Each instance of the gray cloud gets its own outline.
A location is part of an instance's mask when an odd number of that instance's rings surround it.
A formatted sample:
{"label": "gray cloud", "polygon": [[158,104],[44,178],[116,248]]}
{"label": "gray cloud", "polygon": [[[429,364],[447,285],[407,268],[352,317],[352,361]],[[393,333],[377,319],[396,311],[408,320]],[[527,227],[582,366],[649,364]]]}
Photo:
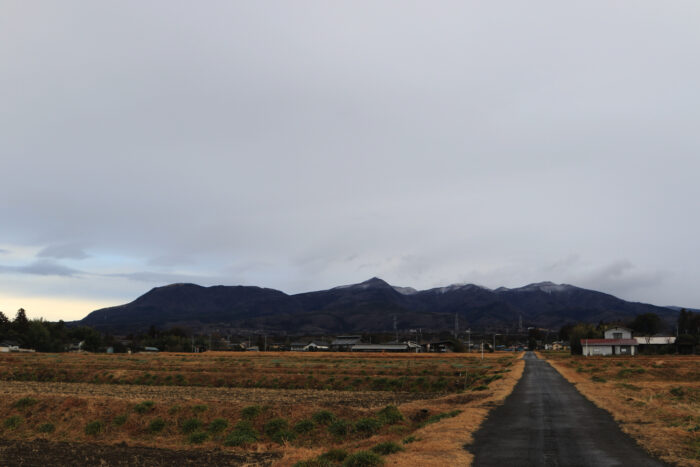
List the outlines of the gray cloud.
{"label": "gray cloud", "polygon": [[45,276],[55,276],[74,277],[82,274],[81,271],[65,266],[52,261],[44,260],[36,261],[28,265],[16,266],[0,265],[0,273],[10,274],[14,273],[34,275]]}
{"label": "gray cloud", "polygon": [[43,258],[70,259],[84,259],[90,257],[79,244],[60,244],[58,245],[51,245],[43,248],[37,255],[38,257]]}
{"label": "gray cloud", "polygon": [[[6,65],[0,78],[0,150],[3,162],[0,245],[12,251],[3,274],[18,274],[18,290],[47,290],[11,264],[33,261],[33,251],[89,272],[100,281],[73,281],[55,286],[75,296],[133,297],[141,281],[217,280],[274,287],[290,293],[355,282],[376,275],[396,284],[424,288],[460,281],[511,287],[541,280],[580,283],[638,300],[700,307],[700,292],[697,288],[700,222],[691,215],[700,196],[699,174],[700,78],[700,3],[670,2],[661,11],[654,0],[576,3],[545,0],[534,5],[517,2],[314,2],[208,2],[205,6],[161,1],[99,5],[69,0],[60,4],[16,1],[0,18],[0,60]],[[625,257],[633,267],[605,269]]]}

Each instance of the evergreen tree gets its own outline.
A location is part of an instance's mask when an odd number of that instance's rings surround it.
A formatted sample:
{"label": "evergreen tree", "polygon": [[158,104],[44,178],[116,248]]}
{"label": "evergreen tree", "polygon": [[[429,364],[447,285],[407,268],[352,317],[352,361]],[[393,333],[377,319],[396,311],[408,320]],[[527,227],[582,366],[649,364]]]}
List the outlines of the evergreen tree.
{"label": "evergreen tree", "polygon": [[24,309],[20,308],[17,312],[16,316],[12,324],[15,331],[20,334],[24,334],[28,330],[29,326],[29,322]]}

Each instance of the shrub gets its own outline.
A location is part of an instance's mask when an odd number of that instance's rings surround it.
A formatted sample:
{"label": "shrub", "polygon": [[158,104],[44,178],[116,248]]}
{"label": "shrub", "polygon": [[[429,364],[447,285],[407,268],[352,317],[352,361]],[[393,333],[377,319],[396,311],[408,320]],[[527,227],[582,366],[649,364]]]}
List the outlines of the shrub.
{"label": "shrub", "polygon": [[150,424],[149,423],[148,431],[151,433],[156,433],[160,432],[165,428],[166,424],[165,420],[161,418],[157,418],[153,420],[152,420]]}
{"label": "shrub", "polygon": [[5,428],[11,429],[13,430],[17,428],[21,425],[23,421],[22,417],[18,416],[12,416],[5,419],[5,420],[3,424]]}
{"label": "shrub", "polygon": [[341,462],[346,459],[348,455],[347,451],[340,449],[332,449],[319,456],[319,460],[324,461],[337,462]]}
{"label": "shrub", "polygon": [[224,443],[227,446],[239,446],[252,443],[258,440],[258,433],[254,429],[249,421],[241,421],[235,425],[235,429],[229,434]]}
{"label": "shrub", "polygon": [[263,428],[264,432],[268,437],[272,437],[275,433],[289,429],[289,425],[287,420],[282,418],[276,418],[272,419],[265,423]]}
{"label": "shrub", "polygon": [[385,424],[395,424],[401,422],[404,418],[400,411],[394,406],[390,405],[382,409],[377,413],[380,421]]}
{"label": "shrub", "polygon": [[41,433],[51,433],[55,431],[55,427],[53,424],[49,423],[45,423],[38,426],[37,431]]}
{"label": "shrub", "polygon": [[191,433],[190,432],[188,439],[189,443],[194,444],[200,444],[207,440],[209,435],[205,432],[200,431],[196,431]]}
{"label": "shrub", "polygon": [[362,418],[356,422],[354,427],[356,431],[362,434],[367,437],[371,436],[377,432],[378,432],[382,425],[377,419],[369,418]]}
{"label": "shrub", "polygon": [[195,413],[200,413],[205,412],[208,408],[208,406],[206,405],[196,405],[192,407],[192,411]]}
{"label": "shrub", "polygon": [[274,433],[270,438],[275,442],[279,444],[283,444],[287,442],[293,441],[296,437],[296,433],[290,430],[281,430]]}
{"label": "shrub", "polygon": [[155,403],[152,401],[145,401],[141,403],[140,403],[135,406],[134,407],[134,411],[135,411],[140,414],[144,414],[145,413],[153,410],[154,408]]}
{"label": "shrub", "polygon": [[454,417],[458,415],[463,411],[460,410],[453,410],[453,411],[437,414],[430,417],[424,422],[420,425],[423,426],[428,425],[439,421],[445,418],[450,418]]}
{"label": "shrub", "polygon": [[336,420],[328,426],[328,432],[337,437],[343,437],[347,435],[349,431],[350,426],[348,422],[341,419]]}
{"label": "shrub", "polygon": [[402,440],[402,444],[409,444],[419,440],[420,439],[415,436],[412,435],[407,437]]}
{"label": "shrub", "polygon": [[29,397],[23,397],[14,403],[13,406],[15,408],[21,409],[35,405],[38,401],[36,399]]}
{"label": "shrub", "polygon": [[215,434],[224,431],[227,427],[228,429],[228,421],[222,418],[219,418],[212,420],[208,427],[208,431]]}
{"label": "shrub", "polygon": [[388,455],[405,450],[395,442],[389,441],[378,444],[370,449],[371,451],[377,454],[384,455]]}
{"label": "shrub", "polygon": [[350,455],[345,459],[343,463],[343,467],[371,467],[383,465],[384,463],[381,457],[373,452],[365,451],[360,451],[356,453],[351,455]]}
{"label": "shrub", "polygon": [[95,436],[99,434],[103,431],[104,427],[103,423],[100,421],[94,421],[87,423],[84,430],[86,435]]}
{"label": "shrub", "polygon": [[120,426],[124,425],[127,420],[127,415],[119,415],[114,418],[112,422],[115,426]]}
{"label": "shrub", "polygon": [[324,410],[315,412],[312,416],[312,420],[317,424],[322,425],[327,425],[335,421],[336,417],[330,411]]}
{"label": "shrub", "polygon": [[297,422],[294,426],[294,431],[301,434],[309,432],[313,430],[315,426],[314,422],[311,420],[307,419]]}
{"label": "shrub", "polygon": [[604,378],[596,375],[593,376],[592,376],[591,380],[594,382],[604,383],[608,381]]}
{"label": "shrub", "polygon": [[186,434],[190,434],[200,429],[202,423],[199,419],[195,418],[191,418],[186,420],[182,423],[181,428],[182,433]]}
{"label": "shrub", "polygon": [[262,411],[262,408],[258,405],[251,405],[253,406],[248,406],[242,409],[241,413],[241,417],[244,419],[252,420],[253,419],[260,415]]}
{"label": "shrub", "polygon": [[674,387],[670,389],[670,393],[674,396],[679,397],[683,397],[685,394],[685,392],[682,387],[678,386],[679,387]]}

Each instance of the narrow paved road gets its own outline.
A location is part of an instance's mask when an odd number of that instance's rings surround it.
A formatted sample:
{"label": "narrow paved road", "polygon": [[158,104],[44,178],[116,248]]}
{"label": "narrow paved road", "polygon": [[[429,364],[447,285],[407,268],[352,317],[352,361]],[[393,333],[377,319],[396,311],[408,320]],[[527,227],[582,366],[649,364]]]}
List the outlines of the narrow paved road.
{"label": "narrow paved road", "polygon": [[521,379],[503,405],[495,409],[475,436],[474,444],[466,448],[474,454],[474,467],[489,466],[598,466],[663,466],[664,464],[650,456],[627,435],[622,432],[609,414],[586,399],[547,362],[539,359],[531,352],[527,352],[525,370]]}

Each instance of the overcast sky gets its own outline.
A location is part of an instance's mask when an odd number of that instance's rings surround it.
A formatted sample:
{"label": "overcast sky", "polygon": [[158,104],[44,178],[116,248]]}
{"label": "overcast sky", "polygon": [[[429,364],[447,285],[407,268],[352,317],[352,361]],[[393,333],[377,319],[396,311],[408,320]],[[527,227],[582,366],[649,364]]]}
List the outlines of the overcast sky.
{"label": "overcast sky", "polygon": [[60,1],[0,1],[0,309],[12,318],[20,305],[34,318],[77,320],[96,308],[129,302],[151,288],[175,282],[258,285],[295,293],[381,277],[393,284],[421,289],[461,282],[513,287],[546,280],[601,290],[633,301],[700,307],[700,52],[700,1],[648,1],[404,1]]}

